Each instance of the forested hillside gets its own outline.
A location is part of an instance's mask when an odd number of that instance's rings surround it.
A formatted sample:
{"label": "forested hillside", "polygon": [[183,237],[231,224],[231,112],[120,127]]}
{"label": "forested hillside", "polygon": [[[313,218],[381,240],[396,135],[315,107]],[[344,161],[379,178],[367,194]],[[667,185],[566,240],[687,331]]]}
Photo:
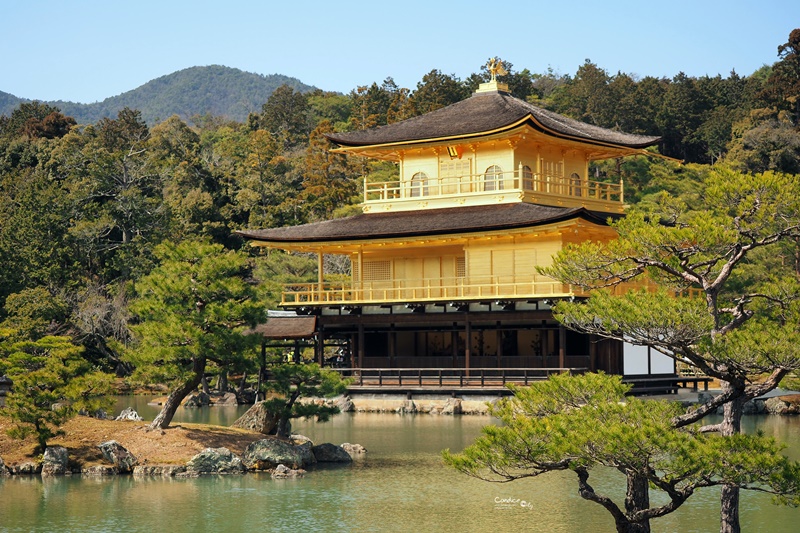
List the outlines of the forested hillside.
{"label": "forested hillside", "polygon": [[[78,118],[69,106],[26,102],[0,117],[0,345],[4,335],[38,338],[47,333],[69,336],[97,367],[128,371],[123,355],[132,341],[128,301],[137,294],[137,283],[158,264],[157,245],[202,240],[252,254],[249,279],[259,280],[263,309],[275,304],[274,283],[302,279],[315,269],[315,261],[280,254],[258,255],[233,234],[235,230],[305,223],[355,212],[363,175],[375,181],[397,174],[394,165],[331,154],[325,133],[377,126],[422,114],[468,97],[489,74],[483,69],[462,80],[433,69],[412,88],[398,87],[391,78],[341,94],[283,84],[259,101],[258,91],[279,79],[231,72],[223,67],[204,67],[169,75],[116,98],[127,106],[107,117],[111,104],[90,119]],[[800,174],[800,30],[794,30],[786,43],[779,45],[775,63],[747,76],[690,77],[678,72],[672,79],[611,74],[587,60],[573,75],[531,72],[506,63],[506,81],[516,96],[557,112],[600,126],[663,137],[657,150],[688,165],[643,156],[592,166],[593,175],[616,181],[624,178],[627,201],[646,205],[659,191],[669,190],[691,201],[712,165],[725,165],[746,173],[773,171]],[[218,97],[207,96],[197,75],[217,71],[216,89],[250,75],[250,100],[221,105]],[[785,256],[768,258],[772,268],[798,268],[798,250],[787,250]],[[238,105],[241,121],[221,116]],[[203,118],[184,118],[198,113],[194,100],[205,105]],[[326,261],[326,265],[345,271],[348,266]],[[256,100],[256,113],[244,112]]]}
{"label": "forested hillside", "polygon": [[[306,92],[315,88],[304,84],[300,80],[279,74],[259,75],[224,66],[213,65],[188,68],[153,80],[135,89],[99,102],[88,104],[60,101],[44,103],[60,108],[61,112],[74,118],[80,124],[94,123],[100,119],[113,117],[125,107],[139,110],[143,118],[150,126],[175,115],[188,120],[193,116],[209,114],[243,122],[250,112],[257,111],[278,86],[287,85],[301,92]],[[14,108],[26,100],[0,91],[0,114],[10,115]]]}

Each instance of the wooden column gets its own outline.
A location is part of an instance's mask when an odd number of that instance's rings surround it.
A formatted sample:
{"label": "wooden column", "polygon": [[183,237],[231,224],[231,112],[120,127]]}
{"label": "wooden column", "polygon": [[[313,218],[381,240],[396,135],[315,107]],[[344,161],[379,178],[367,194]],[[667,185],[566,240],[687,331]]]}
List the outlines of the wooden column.
{"label": "wooden column", "polygon": [[558,334],[559,332],[559,352],[558,350],[559,358],[559,368],[566,368],[566,329],[563,325],[559,325]]}
{"label": "wooden column", "polygon": [[458,338],[457,323],[453,323],[453,329],[451,332],[451,343],[452,363],[452,367],[455,368],[457,367],[458,355]]}
{"label": "wooden column", "polygon": [[470,363],[471,351],[471,324],[469,318],[467,314],[465,324],[466,337],[465,354],[465,361],[466,375],[469,376]]}
{"label": "wooden column", "polygon": [[358,368],[363,368],[364,353],[365,347],[365,336],[363,323],[359,322],[358,327]]}
{"label": "wooden column", "polygon": [[396,368],[396,357],[397,341],[396,336],[395,325],[391,323],[390,328],[388,335],[388,345],[389,363],[389,367]]}
{"label": "wooden column", "polygon": [[597,357],[597,339],[596,335],[592,334],[589,337],[589,365],[590,371],[595,372],[597,371],[597,365],[596,361]]}
{"label": "wooden column", "polygon": [[360,300],[364,300],[364,288],[365,290],[364,278],[363,265],[364,267],[363,258],[363,247],[359,245],[357,257],[358,275],[357,283],[358,291],[356,297]]}
{"label": "wooden column", "polygon": [[501,362],[503,355],[503,342],[502,333],[500,329],[500,323],[499,320],[496,324],[496,367],[501,368],[502,366]]}
{"label": "wooden column", "polygon": [[323,296],[322,296],[324,289],[324,257],[321,251],[318,254],[318,281],[319,301],[322,301]]}

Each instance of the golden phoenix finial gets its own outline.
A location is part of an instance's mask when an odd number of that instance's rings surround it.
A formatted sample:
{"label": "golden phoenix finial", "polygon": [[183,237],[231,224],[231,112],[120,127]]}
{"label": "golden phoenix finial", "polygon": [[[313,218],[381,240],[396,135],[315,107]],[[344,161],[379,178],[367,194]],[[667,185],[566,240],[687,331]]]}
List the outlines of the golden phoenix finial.
{"label": "golden phoenix finial", "polygon": [[501,60],[496,57],[491,58],[487,64],[487,68],[491,75],[491,81],[496,81],[496,76],[502,76],[508,74],[507,70],[504,67]]}

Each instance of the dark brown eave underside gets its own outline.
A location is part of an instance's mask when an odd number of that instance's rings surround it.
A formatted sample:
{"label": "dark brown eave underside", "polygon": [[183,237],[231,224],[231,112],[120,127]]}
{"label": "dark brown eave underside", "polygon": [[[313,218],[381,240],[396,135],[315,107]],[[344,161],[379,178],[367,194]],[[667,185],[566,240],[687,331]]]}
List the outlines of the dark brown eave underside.
{"label": "dark brown eave underside", "polygon": [[[352,217],[299,226],[261,230],[246,230],[235,232],[244,238],[265,243],[281,245],[363,241],[378,239],[413,238],[454,234],[468,234],[529,228],[568,221],[574,219],[582,219],[598,225],[606,225],[606,220],[614,215],[594,213],[583,208],[555,208],[519,203],[513,204],[466,207],[390,213],[373,213],[357,215]],[[420,220],[428,223],[427,228]]]}

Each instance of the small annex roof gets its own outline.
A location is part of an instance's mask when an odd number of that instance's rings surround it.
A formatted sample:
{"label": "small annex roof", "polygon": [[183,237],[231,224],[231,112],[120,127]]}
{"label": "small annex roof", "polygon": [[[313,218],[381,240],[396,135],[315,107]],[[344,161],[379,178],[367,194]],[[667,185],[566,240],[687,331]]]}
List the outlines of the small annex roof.
{"label": "small annex roof", "polygon": [[412,237],[485,232],[498,230],[531,227],[582,218],[598,224],[605,224],[609,215],[591,212],[583,208],[565,208],[519,202],[506,204],[467,206],[456,209],[448,208],[390,212],[366,213],[349,217],[296,226],[257,230],[245,230],[235,232],[245,238],[277,245],[286,244],[318,243],[375,239],[404,238]]}
{"label": "small annex roof", "polygon": [[258,325],[254,328],[246,331],[245,334],[252,335],[259,335],[265,339],[283,340],[294,339],[303,339],[313,337],[316,325],[316,317],[312,316],[295,316],[293,317],[277,317],[269,318],[267,322]]}
{"label": "small annex roof", "polygon": [[475,93],[469,98],[423,115],[392,124],[354,132],[327,134],[329,139],[343,147],[356,147],[419,143],[440,140],[459,140],[513,128],[525,122],[537,130],[556,137],[628,148],[644,148],[656,144],[661,137],[637,135],[607,129],[581,122],[544,109],[517,98],[502,90]]}

